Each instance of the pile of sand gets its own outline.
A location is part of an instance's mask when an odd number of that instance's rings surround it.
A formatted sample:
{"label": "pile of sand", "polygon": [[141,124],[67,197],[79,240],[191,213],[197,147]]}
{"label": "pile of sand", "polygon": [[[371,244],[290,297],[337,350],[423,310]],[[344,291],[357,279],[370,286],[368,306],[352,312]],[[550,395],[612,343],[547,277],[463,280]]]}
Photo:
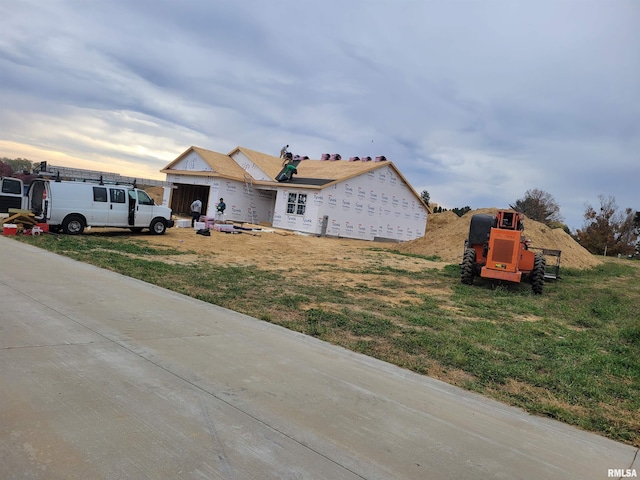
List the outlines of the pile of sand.
{"label": "pile of sand", "polygon": [[158,186],[141,186],[147,193],[156,203],[157,205],[161,205],[163,200],[164,191],[164,187]]}
{"label": "pile of sand", "polygon": [[[438,255],[444,262],[459,263],[463,255],[464,243],[468,235],[471,218],[474,214],[482,213],[495,214],[497,209],[480,209],[468,212],[461,217],[450,211],[430,215],[428,219],[426,234],[421,238],[399,245],[398,250],[407,253],[414,253],[424,255]],[[578,269],[585,269],[598,265],[602,262],[581,246],[569,235],[561,229],[552,229],[541,223],[525,218],[524,223],[524,236],[531,241],[531,246],[534,247],[561,250],[561,266]]]}

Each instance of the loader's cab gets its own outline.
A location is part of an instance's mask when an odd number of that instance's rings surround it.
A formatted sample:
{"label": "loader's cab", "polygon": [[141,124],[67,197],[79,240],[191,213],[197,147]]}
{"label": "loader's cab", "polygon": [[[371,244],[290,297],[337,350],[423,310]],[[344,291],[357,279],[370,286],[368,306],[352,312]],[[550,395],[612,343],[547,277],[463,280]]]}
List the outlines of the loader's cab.
{"label": "loader's cab", "polygon": [[530,281],[534,293],[541,295],[545,276],[546,262],[544,257],[529,250],[529,243],[522,234],[524,228],[521,213],[511,210],[498,210],[495,216],[484,214],[474,215],[471,220],[469,236],[465,243],[465,250],[461,267],[461,282],[471,285],[475,276],[514,283],[520,283],[524,277]]}
{"label": "loader's cab", "polygon": [[470,226],[468,239],[465,242],[465,249],[473,249],[475,252],[475,262],[479,265],[484,264],[488,252],[489,240],[491,229],[497,225],[497,221],[495,216],[487,214],[477,214],[472,216]]}
{"label": "loader's cab", "polygon": [[522,231],[524,228],[521,217],[521,215],[519,212],[503,210],[499,210],[496,214],[495,219],[495,223],[494,227],[501,229],[512,230],[517,230]]}

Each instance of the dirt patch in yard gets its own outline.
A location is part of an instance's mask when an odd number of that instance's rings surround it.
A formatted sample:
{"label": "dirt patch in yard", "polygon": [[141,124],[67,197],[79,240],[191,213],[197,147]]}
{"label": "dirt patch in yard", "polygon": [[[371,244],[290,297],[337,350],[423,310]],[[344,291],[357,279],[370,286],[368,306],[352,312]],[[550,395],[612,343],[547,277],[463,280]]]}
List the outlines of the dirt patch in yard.
{"label": "dirt patch in yard", "polygon": [[[335,274],[333,266],[351,270],[364,269],[376,265],[415,271],[426,268],[440,268],[448,264],[458,264],[461,260],[472,216],[479,213],[495,215],[497,208],[484,208],[471,211],[460,217],[451,211],[429,215],[425,236],[418,239],[403,243],[382,243],[358,240],[327,238],[297,235],[284,230],[277,230],[273,233],[257,232],[250,234],[228,234],[212,231],[211,238],[198,235],[191,229],[170,229],[165,236],[153,237],[149,242],[193,251],[200,255],[205,254],[208,262],[235,265],[254,265],[262,269],[306,272],[327,279]],[[587,269],[601,264],[601,260],[591,254],[562,229],[552,229],[545,225],[525,217],[524,224],[524,236],[530,240],[533,247],[561,250],[561,266],[566,268]],[[374,251],[374,249],[384,251],[396,250],[404,253],[417,254],[429,257],[439,257],[440,261],[436,262]],[[162,203],[162,187],[146,187],[147,192],[158,203]]]}
{"label": "dirt patch in yard", "polygon": [[[311,275],[319,280],[340,282],[357,281],[373,267],[381,267],[413,271],[443,267],[448,263],[430,261],[425,259],[393,253],[400,245],[396,243],[382,243],[350,239],[305,236],[264,227],[255,227],[265,229],[233,234],[210,230],[211,236],[198,235],[192,228],[170,228],[165,235],[157,236],[143,234],[136,238],[148,244],[174,248],[179,251],[196,253],[196,255],[175,256],[172,261],[192,262],[196,259],[214,264],[245,266],[254,266],[264,270],[287,271],[290,277]],[[336,270],[341,271],[341,276],[336,278]]]}
{"label": "dirt patch in yard", "polygon": [[[290,277],[300,276],[312,276],[322,282],[349,282],[368,281],[363,277],[369,269],[376,267],[414,271],[437,268],[460,262],[472,215],[478,213],[495,213],[496,209],[481,209],[469,212],[460,218],[451,211],[430,215],[425,236],[405,243],[387,243],[348,239],[299,235],[288,231],[255,226],[264,230],[232,234],[212,231],[209,237],[199,235],[191,228],[171,228],[165,235],[159,236],[144,235],[137,238],[150,244],[166,246],[195,254],[171,258],[170,262],[185,262],[205,261],[213,264],[239,266],[254,266],[263,270],[286,271]],[[568,268],[587,269],[601,264],[601,260],[591,254],[562,229],[551,229],[542,223],[525,219],[524,236],[532,241],[532,246],[562,250],[561,265]],[[399,253],[435,257],[438,261],[398,254]],[[341,271],[340,276],[336,279],[336,271]]]}

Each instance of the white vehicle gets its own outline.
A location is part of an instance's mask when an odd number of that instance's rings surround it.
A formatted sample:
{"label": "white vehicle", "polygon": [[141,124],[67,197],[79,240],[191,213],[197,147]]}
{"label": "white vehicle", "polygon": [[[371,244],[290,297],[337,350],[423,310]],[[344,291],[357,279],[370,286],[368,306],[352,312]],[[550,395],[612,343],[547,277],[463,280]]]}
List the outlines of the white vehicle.
{"label": "white vehicle", "polygon": [[81,234],[87,226],[102,227],[122,227],[137,232],[147,228],[154,234],[164,234],[167,228],[174,227],[171,208],[156,205],[146,192],[131,185],[123,185],[37,179],[31,183],[27,196],[27,208],[33,212],[37,218],[49,224],[50,230],[57,231],[61,229],[66,233],[72,235]]}
{"label": "white vehicle", "polygon": [[0,177],[0,213],[8,213],[9,209],[12,208],[19,209],[24,208],[24,202],[23,183],[20,179],[9,177]]}

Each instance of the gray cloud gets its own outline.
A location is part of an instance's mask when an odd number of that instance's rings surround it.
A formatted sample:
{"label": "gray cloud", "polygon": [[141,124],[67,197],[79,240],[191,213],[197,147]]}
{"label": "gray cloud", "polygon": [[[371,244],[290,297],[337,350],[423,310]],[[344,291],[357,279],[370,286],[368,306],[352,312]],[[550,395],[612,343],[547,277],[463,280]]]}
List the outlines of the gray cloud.
{"label": "gray cloud", "polygon": [[506,207],[531,188],[544,189],[555,196],[570,227],[581,227],[585,202],[596,204],[598,194],[614,195],[619,206],[639,208],[636,187],[640,172],[640,31],[640,7],[634,0],[517,2],[508,0],[471,1],[371,0],[308,2],[285,0],[204,1],[136,0],[127,2],[59,0],[55,1],[7,0],[0,5],[0,14],[5,21],[0,36],[0,143],[5,155],[50,157],[94,165],[104,163],[123,170],[155,173],[192,144],[224,152],[238,145],[276,154],[286,142],[302,154],[383,155],[394,161],[417,190],[428,189],[432,200],[445,206]]}

